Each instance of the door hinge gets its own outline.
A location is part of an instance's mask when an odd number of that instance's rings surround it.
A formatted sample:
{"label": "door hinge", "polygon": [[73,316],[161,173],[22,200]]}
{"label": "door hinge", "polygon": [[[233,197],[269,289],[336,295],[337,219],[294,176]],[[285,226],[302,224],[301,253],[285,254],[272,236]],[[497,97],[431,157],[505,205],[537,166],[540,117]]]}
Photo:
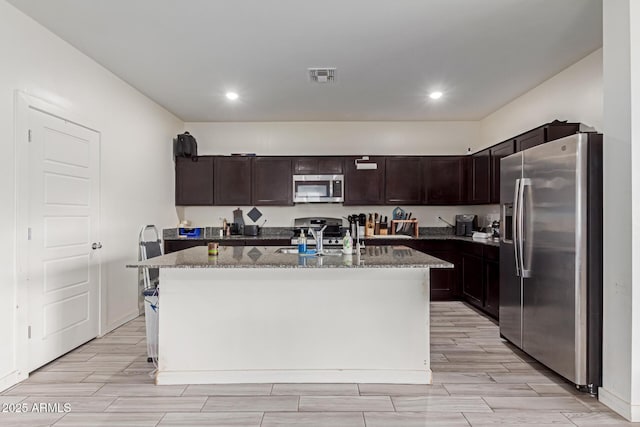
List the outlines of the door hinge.
{"label": "door hinge", "polygon": [[31,339],[31,325],[29,325],[28,328],[28,339]]}
{"label": "door hinge", "polygon": [[30,128],[28,131],[28,142],[31,142],[32,140],[32,132]]}
{"label": "door hinge", "polygon": [[30,226],[28,229],[28,240],[30,241],[32,238],[32,230]]}

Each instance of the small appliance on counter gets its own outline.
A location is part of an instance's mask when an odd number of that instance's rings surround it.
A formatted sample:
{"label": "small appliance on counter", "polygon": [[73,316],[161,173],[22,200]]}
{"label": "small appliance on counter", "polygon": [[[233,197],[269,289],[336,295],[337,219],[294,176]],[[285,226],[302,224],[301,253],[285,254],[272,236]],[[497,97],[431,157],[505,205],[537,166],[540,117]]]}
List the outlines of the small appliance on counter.
{"label": "small appliance on counter", "polygon": [[494,220],[491,225],[492,235],[494,238],[499,238],[500,236],[500,221],[498,220]]}
{"label": "small appliance on counter", "polygon": [[179,227],[178,230],[178,237],[181,238],[197,238],[204,237],[204,229],[200,227],[192,228],[183,227]]}
{"label": "small appliance on counter", "polygon": [[249,236],[253,237],[258,236],[261,234],[261,230],[264,225],[267,221],[265,219],[262,225],[252,224],[245,224],[243,229],[243,233],[245,236]]}
{"label": "small appliance on counter", "polygon": [[459,214],[455,216],[456,224],[456,236],[466,236],[470,237],[473,236],[473,232],[478,228],[477,216],[472,214]]}
{"label": "small appliance on counter", "polygon": [[243,234],[244,230],[244,222],[243,211],[238,208],[233,211],[233,216],[234,220],[232,224],[230,224],[230,231],[231,235],[239,235]]}
{"label": "small appliance on counter", "polygon": [[235,222],[229,224],[230,234],[233,235],[241,235],[243,234],[244,224],[235,223]]}

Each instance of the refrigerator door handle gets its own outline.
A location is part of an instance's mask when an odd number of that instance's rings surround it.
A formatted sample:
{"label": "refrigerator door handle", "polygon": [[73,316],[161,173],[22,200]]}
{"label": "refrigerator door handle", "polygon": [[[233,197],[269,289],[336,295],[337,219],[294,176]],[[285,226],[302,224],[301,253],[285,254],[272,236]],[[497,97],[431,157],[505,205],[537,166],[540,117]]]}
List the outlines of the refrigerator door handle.
{"label": "refrigerator door handle", "polygon": [[524,195],[526,187],[531,187],[531,180],[528,178],[524,178],[520,180],[518,199],[518,210],[517,214],[518,220],[518,234],[519,236],[518,241],[520,261],[519,269],[522,277],[525,278],[531,277],[531,270],[525,268],[525,256],[524,245],[526,239],[529,247],[530,243],[525,237],[525,229],[524,225],[525,219],[525,206]]}
{"label": "refrigerator door handle", "polygon": [[520,277],[521,262],[519,253],[520,249],[520,240],[518,234],[520,228],[519,225],[519,217],[520,201],[519,197],[520,193],[520,186],[521,180],[517,178],[515,182],[514,193],[514,214],[512,224],[512,229],[513,241],[515,264],[516,264],[515,269],[516,276]]}

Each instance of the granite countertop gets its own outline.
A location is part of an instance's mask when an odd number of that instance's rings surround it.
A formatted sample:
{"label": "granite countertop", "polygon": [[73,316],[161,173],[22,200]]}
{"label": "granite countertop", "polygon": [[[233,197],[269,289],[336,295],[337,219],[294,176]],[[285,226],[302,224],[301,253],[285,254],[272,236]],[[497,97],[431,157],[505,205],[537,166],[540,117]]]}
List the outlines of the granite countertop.
{"label": "granite countertop", "polygon": [[[292,238],[293,234],[290,228],[285,228],[273,227],[269,229],[265,228],[262,234],[258,236],[252,236],[236,235],[220,237],[218,233],[219,228],[206,227],[204,236],[196,237],[178,237],[176,229],[165,229],[163,233],[164,240],[214,240],[218,241],[231,240],[237,240],[254,241],[280,239],[284,239],[288,240]],[[420,232],[418,237],[403,235],[393,235],[370,237],[365,238],[365,242],[369,244],[377,240],[390,239],[425,240],[454,240],[463,241],[499,247],[499,239],[493,239],[481,240],[470,237],[453,235],[451,228],[441,227],[421,227]]]}
{"label": "granite countertop", "polygon": [[278,253],[279,247],[249,246],[220,246],[218,256],[208,256],[207,246],[199,246],[171,253],[142,262],[127,264],[129,268],[145,267],[156,268],[454,268],[453,264],[404,246],[374,246],[368,245],[361,256],[355,255],[344,255],[340,254],[319,256]]}

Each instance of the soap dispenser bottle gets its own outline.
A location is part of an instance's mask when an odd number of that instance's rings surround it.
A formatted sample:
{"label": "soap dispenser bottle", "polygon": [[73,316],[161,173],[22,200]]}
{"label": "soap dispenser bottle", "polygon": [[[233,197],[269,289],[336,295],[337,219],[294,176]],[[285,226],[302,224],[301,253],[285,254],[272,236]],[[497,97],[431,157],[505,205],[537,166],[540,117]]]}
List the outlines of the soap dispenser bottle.
{"label": "soap dispenser bottle", "polygon": [[353,240],[352,238],[349,230],[347,230],[345,235],[343,239],[343,246],[342,250],[343,254],[346,254],[351,255],[353,252]]}
{"label": "soap dispenser bottle", "polygon": [[301,230],[300,235],[298,238],[298,252],[299,254],[303,254],[307,252],[307,240],[303,230]]}

